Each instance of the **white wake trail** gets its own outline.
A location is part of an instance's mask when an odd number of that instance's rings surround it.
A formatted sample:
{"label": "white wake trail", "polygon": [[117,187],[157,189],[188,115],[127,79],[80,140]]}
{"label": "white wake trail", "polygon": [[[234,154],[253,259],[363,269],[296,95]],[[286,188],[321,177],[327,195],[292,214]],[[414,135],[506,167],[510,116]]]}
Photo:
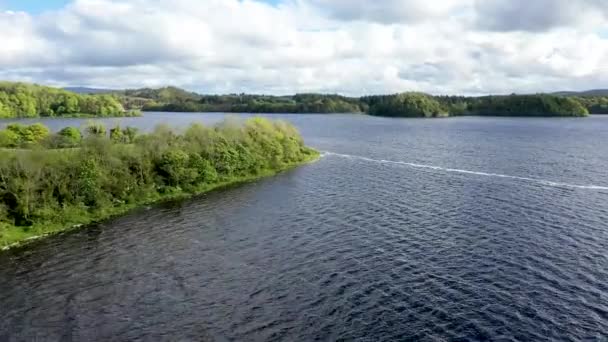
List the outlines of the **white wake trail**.
{"label": "white wake trail", "polygon": [[608,186],[586,185],[580,185],[558,182],[526,177],[508,175],[493,173],[481,172],[443,167],[399,161],[383,160],[369,158],[361,156],[342,154],[325,151],[321,153],[322,157],[329,156],[334,156],[343,158],[360,160],[369,162],[385,164],[391,164],[407,166],[417,168],[429,169],[453,173],[457,173],[475,175],[519,180],[541,184],[546,186],[598,190],[608,190]]}

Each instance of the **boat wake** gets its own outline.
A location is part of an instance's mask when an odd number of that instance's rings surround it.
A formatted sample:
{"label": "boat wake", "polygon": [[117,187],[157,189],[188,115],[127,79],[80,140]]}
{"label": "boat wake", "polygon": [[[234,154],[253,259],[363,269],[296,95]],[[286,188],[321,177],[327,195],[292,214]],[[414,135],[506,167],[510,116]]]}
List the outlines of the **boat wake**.
{"label": "boat wake", "polygon": [[350,159],[360,160],[368,162],[384,164],[390,164],[406,166],[416,168],[430,169],[444,172],[457,173],[491,177],[511,179],[535,183],[547,186],[556,187],[597,190],[608,190],[608,186],[588,185],[579,185],[567,183],[551,181],[533,178],[509,175],[474,171],[459,169],[441,167],[437,166],[397,161],[374,159],[361,156],[342,154],[326,151],[322,153],[321,157],[332,156]]}

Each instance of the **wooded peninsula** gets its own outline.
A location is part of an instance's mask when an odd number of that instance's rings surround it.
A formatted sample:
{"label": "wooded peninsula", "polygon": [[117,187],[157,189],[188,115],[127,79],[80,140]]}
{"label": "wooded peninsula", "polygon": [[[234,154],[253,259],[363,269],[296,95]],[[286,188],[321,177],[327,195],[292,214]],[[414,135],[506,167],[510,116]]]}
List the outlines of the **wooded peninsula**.
{"label": "wooded peninsula", "polygon": [[12,124],[1,130],[0,153],[0,247],[22,242],[34,237],[42,236],[108,218],[142,205],[168,199],[182,198],[208,191],[214,188],[270,175],[317,158],[318,152],[305,146],[298,130],[286,122],[257,118],[245,120],[228,119],[214,126],[193,124],[181,133],[166,126],[159,126],[151,133],[141,134],[134,128],[117,126],[108,130],[101,124],[91,124],[82,131],[73,127],[67,127],[53,134],[42,124],[25,125]]}
{"label": "wooded peninsula", "polygon": [[332,94],[299,94],[287,96],[254,95],[244,94],[214,95],[203,95],[173,87],[154,89],[149,88],[126,90],[88,90],[84,88],[73,88],[77,93],[61,89],[22,83],[0,82],[0,118],[89,116],[94,117],[122,116],[139,115],[139,111],[194,112],[263,113],[364,113],[371,115],[395,117],[443,117],[473,115],[480,116],[583,116],[590,114],[608,114],[608,95],[579,95],[575,93],[552,94],[510,95],[470,97],[462,96],[437,96],[416,92],[410,92],[388,95],[377,95],[358,97],[350,97]]}

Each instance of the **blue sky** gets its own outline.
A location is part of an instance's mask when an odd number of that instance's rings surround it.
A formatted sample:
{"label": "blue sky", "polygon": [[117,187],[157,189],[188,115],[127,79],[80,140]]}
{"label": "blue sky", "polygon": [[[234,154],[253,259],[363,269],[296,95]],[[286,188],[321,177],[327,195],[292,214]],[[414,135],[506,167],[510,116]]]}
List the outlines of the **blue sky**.
{"label": "blue sky", "polygon": [[7,10],[20,11],[25,11],[31,13],[39,13],[51,9],[57,9],[63,7],[70,0],[0,0],[0,8]]}

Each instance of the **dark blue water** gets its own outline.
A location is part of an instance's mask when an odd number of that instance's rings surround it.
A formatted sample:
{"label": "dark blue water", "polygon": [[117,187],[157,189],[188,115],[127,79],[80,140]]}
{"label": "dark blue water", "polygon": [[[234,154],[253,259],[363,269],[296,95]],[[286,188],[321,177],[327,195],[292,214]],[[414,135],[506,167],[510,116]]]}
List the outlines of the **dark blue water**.
{"label": "dark blue water", "polygon": [[[87,341],[160,340],[178,341],[321,340],[391,341],[396,340],[543,340],[604,341],[608,335],[608,116],[582,119],[514,118],[388,119],[351,115],[272,115],[296,123],[309,144],[328,153],[317,162],[280,175],[183,202],[160,205],[76,233],[49,239],[30,248],[0,254],[0,340],[45,340]],[[163,120],[179,126],[199,120],[209,123],[222,119],[220,114],[147,114],[144,118],[122,119],[147,130]],[[52,126],[65,126],[65,120],[56,120]]]}

